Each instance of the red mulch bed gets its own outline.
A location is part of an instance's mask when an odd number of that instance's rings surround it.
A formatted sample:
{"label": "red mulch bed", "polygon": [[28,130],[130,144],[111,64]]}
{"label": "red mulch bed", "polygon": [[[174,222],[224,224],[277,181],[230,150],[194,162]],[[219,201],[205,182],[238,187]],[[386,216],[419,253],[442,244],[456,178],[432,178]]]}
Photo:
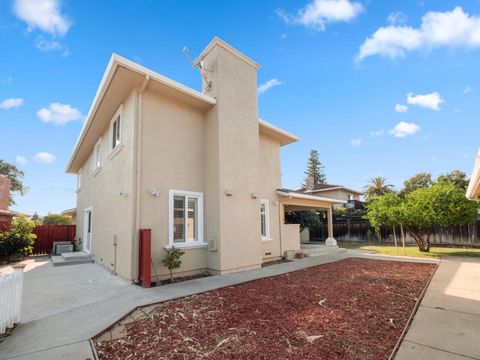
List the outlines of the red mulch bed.
{"label": "red mulch bed", "polygon": [[434,270],[436,265],[362,259],[347,259],[342,261],[318,266],[286,274],[158,304],[147,317],[125,325],[126,336],[118,340],[101,341],[98,337],[93,340],[100,359],[388,359],[404,329],[417,300]]}

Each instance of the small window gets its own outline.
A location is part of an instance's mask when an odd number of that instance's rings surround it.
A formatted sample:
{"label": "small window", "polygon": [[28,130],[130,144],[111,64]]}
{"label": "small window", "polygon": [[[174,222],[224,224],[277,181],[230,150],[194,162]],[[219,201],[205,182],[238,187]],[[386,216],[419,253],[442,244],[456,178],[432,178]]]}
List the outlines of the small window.
{"label": "small window", "polygon": [[79,190],[81,187],[81,170],[80,168],[77,174],[77,189]]}
{"label": "small window", "polygon": [[262,239],[269,239],[270,235],[269,234],[269,211],[268,200],[261,200],[260,206],[261,224],[261,231]]}
{"label": "small window", "polygon": [[202,232],[203,224],[203,194],[199,193],[173,190],[170,190],[170,232],[169,241],[170,245],[179,246],[177,245],[183,246],[194,245],[199,243],[203,243],[203,236]]}
{"label": "small window", "polygon": [[348,201],[353,201],[353,195],[352,194],[348,194]]}
{"label": "small window", "polygon": [[117,114],[112,123],[111,130],[111,150],[115,149],[121,142],[121,114]]}
{"label": "small window", "polygon": [[93,172],[94,171],[99,168],[100,168],[101,164],[101,139],[99,139],[96,144],[94,148],[93,169],[92,167]]}

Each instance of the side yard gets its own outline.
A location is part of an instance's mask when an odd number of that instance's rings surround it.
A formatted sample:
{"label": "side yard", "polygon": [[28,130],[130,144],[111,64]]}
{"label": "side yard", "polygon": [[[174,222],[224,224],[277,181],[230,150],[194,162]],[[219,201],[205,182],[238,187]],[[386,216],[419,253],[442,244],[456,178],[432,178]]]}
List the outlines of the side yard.
{"label": "side yard", "polygon": [[339,358],[346,359],[388,359],[403,331],[410,315],[424,288],[435,269],[435,265],[423,263],[413,263],[351,258],[282,275],[258,280],[193,296],[177,299],[138,309],[96,337],[94,342],[100,359],[154,358],[176,359],[180,358],[237,359],[255,358],[260,359],[282,358],[295,359]]}

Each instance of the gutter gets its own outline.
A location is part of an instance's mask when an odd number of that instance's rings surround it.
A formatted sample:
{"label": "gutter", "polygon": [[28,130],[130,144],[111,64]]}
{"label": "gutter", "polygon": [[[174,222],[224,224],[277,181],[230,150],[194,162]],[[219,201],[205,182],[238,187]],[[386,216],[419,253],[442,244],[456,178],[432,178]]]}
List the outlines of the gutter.
{"label": "gutter", "polygon": [[329,203],[345,204],[348,202],[347,201],[329,198],[312,195],[302,194],[297,193],[287,192],[281,190],[277,190],[277,194],[281,196],[291,198],[289,199],[295,198],[311,200],[321,201]]}

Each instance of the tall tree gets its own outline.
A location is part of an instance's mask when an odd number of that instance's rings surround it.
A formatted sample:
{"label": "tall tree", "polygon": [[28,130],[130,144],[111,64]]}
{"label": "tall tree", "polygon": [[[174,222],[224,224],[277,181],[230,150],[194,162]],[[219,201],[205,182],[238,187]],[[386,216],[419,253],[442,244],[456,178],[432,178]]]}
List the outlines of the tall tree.
{"label": "tall tree", "polygon": [[307,169],[305,172],[305,177],[303,185],[304,188],[308,188],[311,187],[315,188],[316,185],[321,184],[326,184],[326,175],[324,171],[324,167],[321,163],[319,159],[319,155],[318,150],[312,149],[307,163]]}
{"label": "tall tree", "polygon": [[446,173],[439,175],[436,181],[439,183],[445,182],[450,183],[452,183],[460,188],[465,190],[468,187],[469,181],[465,172],[459,170],[455,170],[448,173]]}
{"label": "tall tree", "polygon": [[404,186],[401,190],[399,194],[400,196],[404,196],[414,191],[419,189],[428,187],[432,185],[433,183],[431,174],[422,172],[415,175],[409,179],[404,181]]}
{"label": "tall tree", "polygon": [[376,195],[379,196],[384,195],[389,192],[393,191],[393,185],[389,184],[387,179],[383,177],[377,177],[373,178],[364,186],[365,194],[367,200]]}
{"label": "tall tree", "polygon": [[72,219],[70,216],[59,214],[55,214],[49,213],[49,214],[43,217],[41,221],[43,225],[68,225],[72,224]]}
{"label": "tall tree", "polygon": [[[14,165],[4,161],[0,159],[0,174],[8,178],[11,182],[11,192],[19,192],[23,196],[29,189],[23,185],[24,172],[19,169]],[[10,195],[10,203],[11,205],[15,204],[14,200],[12,195]]]}

